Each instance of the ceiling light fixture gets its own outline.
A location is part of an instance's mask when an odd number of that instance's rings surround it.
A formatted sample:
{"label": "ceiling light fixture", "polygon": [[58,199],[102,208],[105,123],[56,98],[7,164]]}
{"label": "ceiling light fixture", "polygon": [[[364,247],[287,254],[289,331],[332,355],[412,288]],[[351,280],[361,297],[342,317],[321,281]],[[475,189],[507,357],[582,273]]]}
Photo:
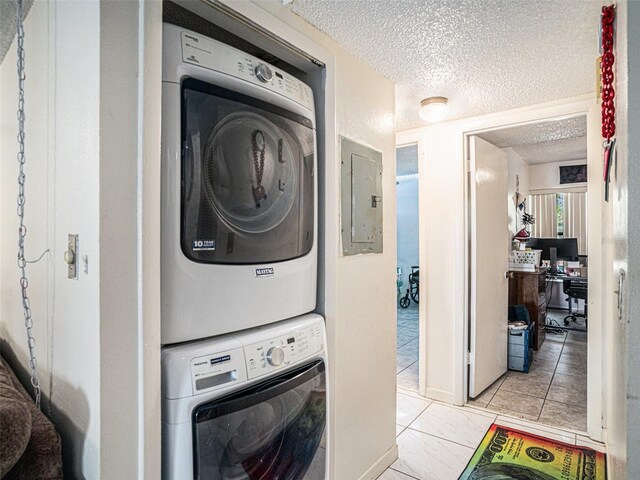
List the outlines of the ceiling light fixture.
{"label": "ceiling light fixture", "polygon": [[446,97],[437,96],[424,99],[420,102],[419,116],[427,122],[437,122],[443,120],[447,115],[449,110],[448,105],[448,100]]}

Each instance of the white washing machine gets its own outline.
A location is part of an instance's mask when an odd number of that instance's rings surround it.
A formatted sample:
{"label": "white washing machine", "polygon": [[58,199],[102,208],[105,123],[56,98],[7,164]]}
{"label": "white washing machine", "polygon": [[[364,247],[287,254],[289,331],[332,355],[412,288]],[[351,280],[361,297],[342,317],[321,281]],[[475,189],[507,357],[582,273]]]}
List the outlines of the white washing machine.
{"label": "white washing machine", "polygon": [[327,386],[325,349],[326,338],[323,318],[314,314],[308,315],[235,334],[164,348],[162,352],[162,475],[164,480],[206,479],[211,480],[324,480],[326,475]]}
{"label": "white washing machine", "polygon": [[298,79],[237,49],[173,25],[164,24],[162,171],[162,343],[166,345],[233,332],[293,317],[314,310],[316,305],[317,244],[317,195],[315,114],[312,90]]}

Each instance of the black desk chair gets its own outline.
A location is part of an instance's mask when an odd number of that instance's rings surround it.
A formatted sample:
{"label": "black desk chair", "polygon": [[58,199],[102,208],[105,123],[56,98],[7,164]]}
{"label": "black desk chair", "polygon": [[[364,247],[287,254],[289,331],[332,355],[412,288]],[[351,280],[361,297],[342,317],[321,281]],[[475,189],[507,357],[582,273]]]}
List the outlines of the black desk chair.
{"label": "black desk chair", "polygon": [[[569,319],[574,322],[576,321],[577,317],[581,317],[585,319],[585,329],[588,329],[587,310],[587,298],[588,282],[586,278],[572,278],[571,277],[563,279],[563,292],[568,296],[567,300],[569,300],[569,315],[564,318],[565,327],[569,325]],[[584,299],[584,315],[577,312],[572,312],[571,303],[571,299]]]}

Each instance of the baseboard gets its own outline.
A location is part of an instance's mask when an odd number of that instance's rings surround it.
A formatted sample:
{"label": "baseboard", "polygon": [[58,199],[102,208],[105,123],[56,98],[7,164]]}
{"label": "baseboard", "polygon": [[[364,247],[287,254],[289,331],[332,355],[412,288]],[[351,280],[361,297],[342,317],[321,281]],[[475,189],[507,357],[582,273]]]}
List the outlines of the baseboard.
{"label": "baseboard", "polygon": [[395,445],[391,448],[362,475],[358,480],[373,480],[377,478],[398,458],[398,448],[397,444],[393,444]]}
{"label": "baseboard", "polygon": [[454,404],[453,398],[453,394],[451,392],[438,389],[431,388],[427,388],[425,393],[426,393],[425,397],[431,399],[439,401],[445,403],[450,404]]}

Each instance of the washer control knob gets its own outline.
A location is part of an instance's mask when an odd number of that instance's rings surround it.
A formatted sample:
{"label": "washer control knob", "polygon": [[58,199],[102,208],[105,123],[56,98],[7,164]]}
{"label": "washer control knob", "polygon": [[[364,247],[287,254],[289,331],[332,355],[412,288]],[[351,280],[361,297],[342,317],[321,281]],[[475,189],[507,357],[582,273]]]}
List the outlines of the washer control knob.
{"label": "washer control knob", "polygon": [[257,78],[261,81],[265,83],[271,82],[273,77],[272,71],[267,65],[260,63],[255,69],[255,74]]}
{"label": "washer control knob", "polygon": [[267,360],[270,365],[275,366],[281,366],[284,361],[285,354],[284,349],[280,346],[276,346],[271,348],[270,348],[267,354]]}

